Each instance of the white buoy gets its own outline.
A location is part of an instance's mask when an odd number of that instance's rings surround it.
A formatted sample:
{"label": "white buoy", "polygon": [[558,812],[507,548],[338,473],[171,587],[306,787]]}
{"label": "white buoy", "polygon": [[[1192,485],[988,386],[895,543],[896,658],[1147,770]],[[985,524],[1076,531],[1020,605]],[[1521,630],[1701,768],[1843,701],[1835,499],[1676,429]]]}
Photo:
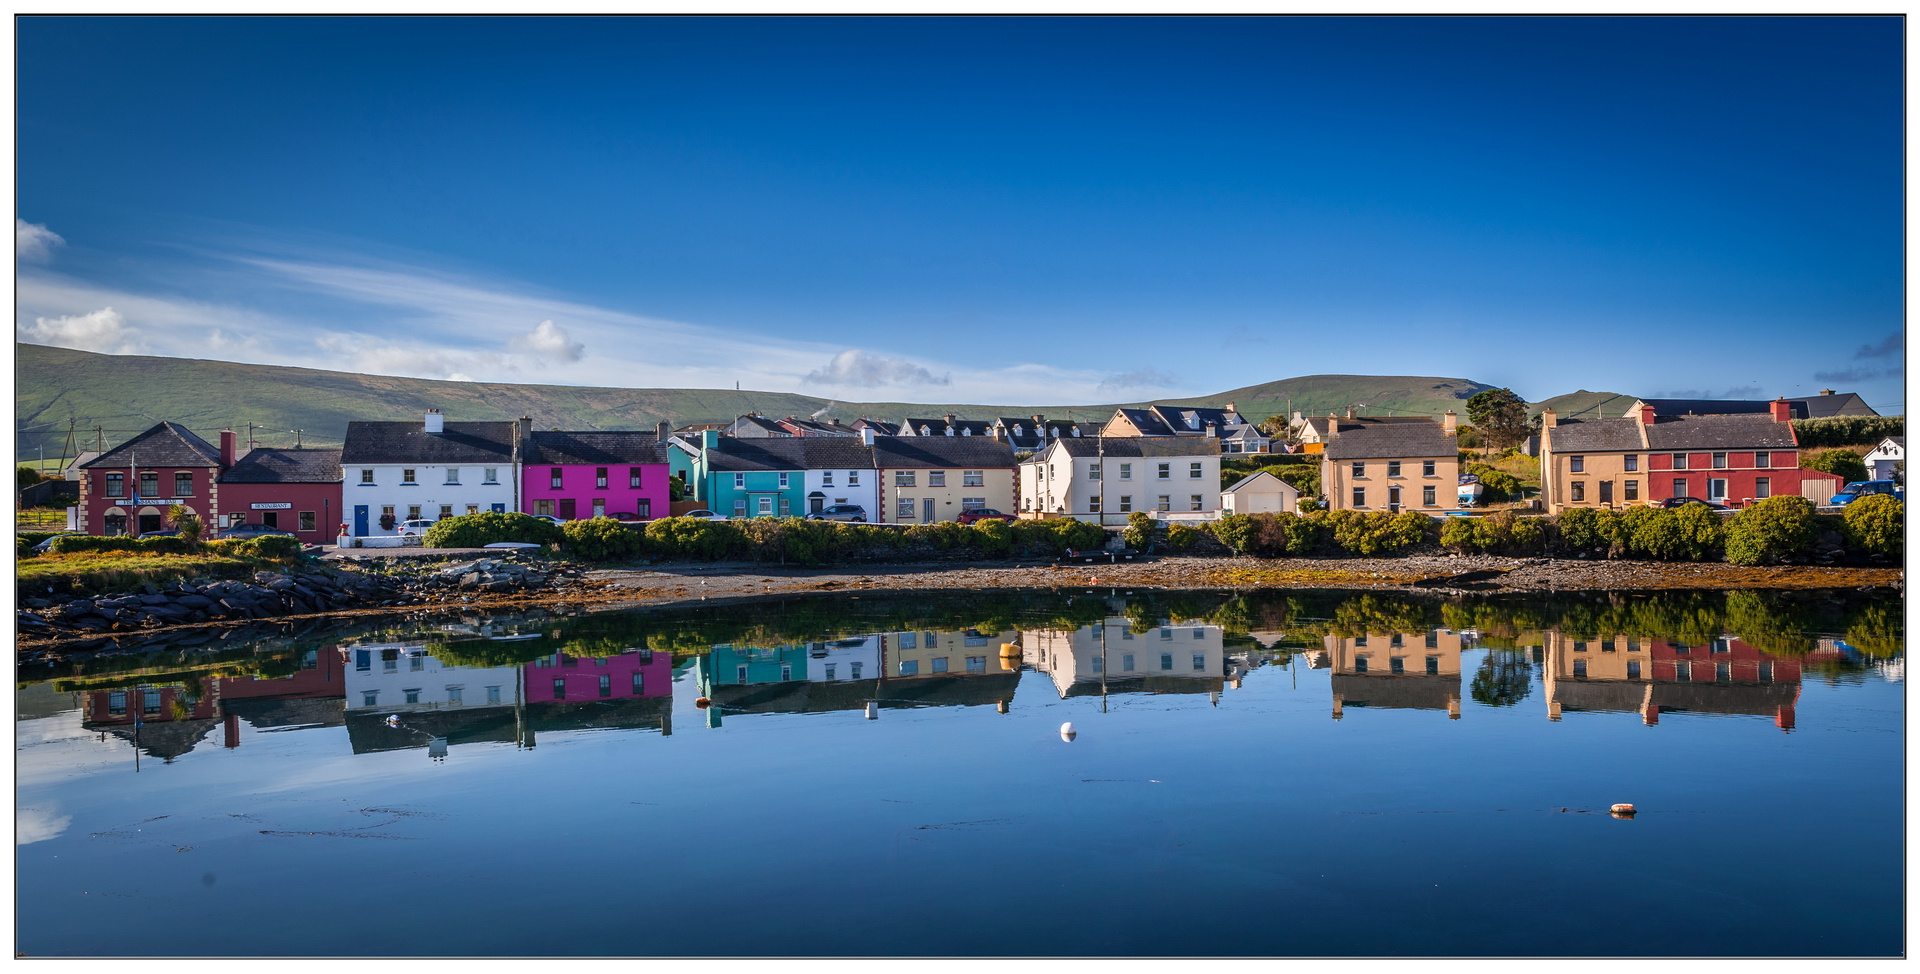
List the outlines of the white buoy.
{"label": "white buoy", "polygon": [[1060,732],[1060,736],[1063,741],[1071,742],[1077,737],[1077,732],[1071,722],[1066,722],[1061,725]]}
{"label": "white buoy", "polygon": [[879,713],[879,709],[876,701],[869,701],[866,706],[866,718],[870,720],[877,720]]}

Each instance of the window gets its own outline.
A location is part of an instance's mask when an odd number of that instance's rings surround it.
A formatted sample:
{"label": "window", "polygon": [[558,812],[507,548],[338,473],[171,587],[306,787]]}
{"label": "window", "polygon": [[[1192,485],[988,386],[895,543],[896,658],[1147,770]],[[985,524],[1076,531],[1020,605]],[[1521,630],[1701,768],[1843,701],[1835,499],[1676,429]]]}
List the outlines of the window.
{"label": "window", "polygon": [[973,498],[962,498],[962,512],[982,510],[986,508],[984,497],[975,497]]}
{"label": "window", "polygon": [[1393,656],[1388,659],[1390,664],[1389,671],[1395,675],[1404,675],[1405,671],[1405,658],[1400,656]]}
{"label": "window", "polygon": [[402,473],[402,485],[417,485],[416,478],[416,470],[412,468],[403,468]]}
{"label": "window", "polygon": [[948,671],[949,665],[949,659],[944,657],[932,659],[931,672],[938,673],[943,673]]}
{"label": "window", "polygon": [[1170,512],[1170,495],[1158,495],[1156,510],[1162,512]]}
{"label": "window", "polygon": [[477,504],[467,504],[465,507],[465,512],[468,516],[479,514],[479,508]]}
{"label": "window", "polygon": [[747,510],[747,501],[744,499],[735,499],[733,506],[733,517],[746,518]]}
{"label": "window", "polygon": [[109,692],[109,715],[124,715],[126,711],[127,694],[123,691]]}
{"label": "window", "polygon": [[563,485],[563,469],[559,467],[554,467],[550,469],[550,488],[556,490],[562,489]]}
{"label": "window", "polygon": [[1190,510],[1195,512],[1202,511],[1204,503],[1203,495],[1190,495]]}
{"label": "window", "polygon": [[448,467],[446,470],[446,476],[445,485],[457,485],[460,483],[459,478],[459,468],[455,467]]}
{"label": "window", "polygon": [[1731,676],[1731,666],[1727,663],[1720,663],[1715,665],[1715,680],[1718,682],[1725,682],[1730,680]]}
{"label": "window", "polygon": [[1585,678],[1587,675],[1587,661],[1583,659],[1573,661],[1573,675],[1577,678]]}
{"label": "window", "polygon": [[1616,652],[1617,648],[1615,640],[1608,639],[1601,641],[1601,652],[1606,653],[1611,653]]}
{"label": "window", "polygon": [[1571,456],[1569,459],[1569,466],[1570,472],[1584,472],[1584,456]]}
{"label": "window", "polygon": [[1170,479],[1170,463],[1159,463],[1157,466],[1157,478],[1163,480]]}
{"label": "window", "polygon": [[125,497],[124,475],[117,473],[108,473],[105,477],[105,491],[107,497]]}
{"label": "window", "polygon": [[1579,641],[1577,640],[1572,643],[1572,651],[1576,653],[1585,653],[1587,650],[1587,643],[1584,641]]}
{"label": "window", "polygon": [[447,688],[448,702],[451,704],[458,705],[463,703],[463,687],[457,686],[451,686]]}
{"label": "window", "polygon": [[1436,461],[1428,460],[1422,462],[1422,476],[1429,477],[1436,476]]}
{"label": "window", "polygon": [[612,696],[611,676],[607,675],[600,675],[598,682],[598,695],[602,698],[607,698]]}
{"label": "window", "polygon": [[1673,486],[1672,497],[1681,498],[1688,496],[1687,491],[1687,481],[1684,479],[1674,479]]}
{"label": "window", "polygon": [[1124,513],[1132,512],[1132,500],[1131,495],[1121,495],[1119,502],[1119,512]]}
{"label": "window", "polygon": [[1365,476],[1365,462],[1355,462],[1351,464],[1351,476],[1357,478],[1361,478]]}
{"label": "window", "polygon": [[1194,654],[1191,656],[1192,668],[1195,671],[1204,671],[1206,667],[1205,654]]}
{"label": "window", "polygon": [[743,685],[748,682],[748,667],[743,664],[736,667],[736,682]]}
{"label": "window", "polygon": [[744,473],[735,473],[734,478],[733,485],[735,489],[745,489],[746,485],[746,477]]}
{"label": "window", "polygon": [[1200,639],[1204,638],[1204,629],[1200,628],[1196,628],[1191,631],[1192,638],[1196,639]]}
{"label": "window", "polygon": [[1424,659],[1424,667],[1426,675],[1439,675],[1439,656],[1426,656]]}
{"label": "window", "polygon": [[830,470],[822,471],[822,487],[834,487],[834,472]]}
{"label": "window", "polygon": [[552,697],[557,700],[566,698],[566,692],[565,679],[563,678],[554,678],[552,681]]}
{"label": "window", "polygon": [[1687,455],[1683,453],[1671,454],[1672,465],[1672,469],[1679,470],[1687,469]]}
{"label": "window", "polygon": [[1390,635],[1389,646],[1395,648],[1401,648],[1404,644],[1404,634],[1396,633]]}
{"label": "window", "polygon": [[412,688],[402,690],[405,698],[404,702],[410,704],[415,704],[419,703],[420,688]]}
{"label": "window", "polygon": [[552,516],[554,512],[554,505],[552,499],[541,499],[534,502],[535,512],[536,515]]}
{"label": "window", "polygon": [[174,491],[172,497],[184,497],[193,495],[193,481],[192,474],[187,472],[176,472],[174,476]]}
{"label": "window", "polygon": [[859,471],[848,471],[847,482],[848,486],[853,487],[859,486]]}
{"label": "window", "polygon": [[1101,463],[1095,462],[1088,465],[1088,478],[1096,481],[1102,479]]}
{"label": "window", "polygon": [[1674,653],[1679,654],[1690,654],[1691,647],[1685,643],[1675,642],[1672,646]]}
{"label": "window", "polygon": [[1713,469],[1723,469],[1727,467],[1727,454],[1723,452],[1711,453],[1711,465]]}
{"label": "window", "polygon": [[483,482],[486,484],[498,484],[498,468],[483,468]]}
{"label": "window", "polygon": [[[915,472],[904,470],[896,470],[894,480],[894,486],[899,487],[912,487],[917,486]],[[1049,479],[1051,479],[1051,470],[1049,470]]]}
{"label": "window", "polygon": [[1367,656],[1362,655],[1355,658],[1354,663],[1354,671],[1357,673],[1364,673],[1368,672],[1369,660]]}
{"label": "window", "polygon": [[1438,631],[1430,630],[1425,633],[1424,641],[1426,648],[1437,648],[1438,644]]}
{"label": "window", "polygon": [[1165,653],[1160,656],[1161,670],[1170,672],[1173,668],[1173,657],[1171,653]]}
{"label": "window", "polygon": [[376,706],[377,695],[377,691],[373,690],[369,690],[362,693],[363,699],[363,706],[368,707]]}
{"label": "window", "polygon": [[945,476],[946,472],[942,470],[935,470],[933,471],[928,471],[928,486],[933,487],[942,487],[946,486]]}
{"label": "window", "polygon": [[1355,507],[1364,507],[1366,504],[1366,492],[1364,487],[1354,487],[1352,490],[1352,505]]}
{"label": "window", "polygon": [[141,496],[149,499],[159,497],[159,478],[157,472],[143,472],[139,473],[140,482],[139,487]]}
{"label": "window", "polygon": [[1638,637],[1629,636],[1626,641],[1626,648],[1628,652],[1639,652],[1641,648]]}
{"label": "window", "polygon": [[359,483],[362,485],[375,485],[374,470],[370,469],[361,469],[359,473]]}
{"label": "window", "polygon": [[316,512],[306,511],[298,513],[299,523],[299,530],[305,532],[311,532],[317,530],[317,519]]}
{"label": "window", "polygon": [[1354,645],[1357,647],[1367,647],[1369,636],[1363,633],[1358,635],[1354,639]]}
{"label": "window", "polygon": [[1121,463],[1119,470],[1120,474],[1119,479],[1125,481],[1131,479],[1131,469],[1132,465],[1129,463]]}
{"label": "window", "polygon": [[1436,487],[1429,485],[1422,488],[1422,505],[1431,507],[1436,505]]}
{"label": "window", "polygon": [[936,633],[931,631],[925,631],[923,634],[923,641],[925,648],[932,649],[938,647],[938,637]]}
{"label": "window", "polygon": [[1757,673],[1758,681],[1763,683],[1772,682],[1773,676],[1773,664],[1769,661],[1764,661],[1759,664]]}
{"label": "window", "polygon": [[440,505],[439,512],[439,518],[444,519],[449,518],[453,516],[453,510],[452,505]]}
{"label": "window", "polygon": [[424,670],[424,657],[420,655],[410,655],[408,657],[410,672],[418,672]]}
{"label": "window", "polygon": [[896,512],[896,518],[904,520],[910,520],[915,518],[916,502],[914,498],[902,497],[897,499]]}
{"label": "window", "polygon": [[1585,485],[1584,481],[1573,481],[1571,484],[1571,500],[1576,502],[1585,501]]}
{"label": "window", "polygon": [[1630,480],[1623,481],[1623,496],[1624,500],[1631,501],[1639,499],[1639,484],[1638,480]]}
{"label": "window", "polygon": [[1624,465],[1623,469],[1629,472],[1638,471],[1638,455],[1626,455],[1623,459]]}
{"label": "window", "polygon": [[422,509],[420,505],[409,505],[408,510],[407,519],[412,520],[419,520],[422,516]]}
{"label": "window", "polygon": [[1134,654],[1123,654],[1123,670],[1129,672],[1135,670],[1135,658]]}
{"label": "window", "polygon": [[849,678],[855,680],[861,679],[863,663],[856,661],[849,664]]}
{"label": "window", "polygon": [[966,672],[971,673],[979,673],[984,674],[986,671],[986,657],[982,656],[980,657],[967,657],[965,661]]}
{"label": "window", "polygon": [[1387,464],[1387,477],[1392,478],[1401,476],[1401,463],[1398,461],[1389,461]]}
{"label": "window", "polygon": [[1764,469],[1771,467],[1771,453],[1765,452],[1760,452],[1755,454],[1755,467]]}
{"label": "window", "polygon": [[761,516],[770,516],[773,512],[773,497],[768,495],[763,495],[758,498],[757,510],[757,514]]}
{"label": "window", "polygon": [[1628,660],[1626,667],[1626,676],[1630,679],[1638,679],[1641,675],[1641,664],[1639,660]]}
{"label": "window", "polygon": [[913,632],[902,632],[898,638],[898,647],[904,649],[910,649],[917,648],[917,635]]}
{"label": "window", "polygon": [[1097,514],[1101,512],[1101,500],[1099,496],[1094,495],[1087,498],[1087,504],[1088,512]]}
{"label": "window", "polygon": [[1716,654],[1731,653],[1731,648],[1730,641],[1724,637],[1718,637],[1713,640],[1710,646],[1710,652]]}
{"label": "window", "polygon": [[899,675],[905,676],[918,674],[918,660],[904,660],[899,662],[898,667]]}
{"label": "window", "polygon": [[356,671],[366,672],[371,670],[371,652],[368,650],[355,650],[355,667]]}
{"label": "window", "polygon": [[501,686],[488,686],[486,689],[486,702],[492,704],[496,704],[501,702]]}
{"label": "window", "polygon": [[790,489],[790,473],[780,473],[778,476],[778,488],[782,490]]}
{"label": "window", "polygon": [[1190,479],[1201,479],[1203,476],[1203,466],[1202,462],[1191,462],[1189,475]]}

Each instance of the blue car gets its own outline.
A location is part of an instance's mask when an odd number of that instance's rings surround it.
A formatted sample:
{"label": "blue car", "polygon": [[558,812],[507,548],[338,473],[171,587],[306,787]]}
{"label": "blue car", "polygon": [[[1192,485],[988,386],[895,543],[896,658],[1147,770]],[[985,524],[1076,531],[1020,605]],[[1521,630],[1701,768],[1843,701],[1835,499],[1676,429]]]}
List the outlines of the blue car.
{"label": "blue car", "polygon": [[1900,484],[1893,480],[1876,480],[1872,481],[1849,483],[1837,494],[1830,498],[1828,502],[1829,506],[1843,506],[1861,497],[1873,494],[1887,494],[1904,503],[1904,492]]}

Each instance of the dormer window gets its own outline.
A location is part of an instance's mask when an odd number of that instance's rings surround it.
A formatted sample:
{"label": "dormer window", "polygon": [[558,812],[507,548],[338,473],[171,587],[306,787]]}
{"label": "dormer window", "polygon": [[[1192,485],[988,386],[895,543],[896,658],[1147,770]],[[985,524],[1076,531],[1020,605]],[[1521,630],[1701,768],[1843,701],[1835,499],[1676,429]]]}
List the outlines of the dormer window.
{"label": "dormer window", "polygon": [[1023,436],[1024,434],[1023,427],[1017,423],[1013,428],[1013,434],[1016,436]]}
{"label": "dormer window", "polygon": [[945,430],[945,436],[955,436],[955,431],[952,426],[948,426]]}
{"label": "dormer window", "polygon": [[1193,413],[1184,414],[1187,425],[1189,429],[1198,429],[1200,424],[1199,416]]}
{"label": "dormer window", "polygon": [[1049,431],[1050,436],[1054,438],[1058,438],[1060,434],[1059,428],[1055,427]]}
{"label": "dormer window", "polygon": [[1071,435],[1076,437],[1080,436],[1080,429],[1076,426],[1071,428]]}
{"label": "dormer window", "polygon": [[920,434],[924,436],[931,435],[929,426],[923,425],[919,429]]}
{"label": "dormer window", "polygon": [[960,433],[964,436],[971,436],[971,431],[970,427],[962,427]]}

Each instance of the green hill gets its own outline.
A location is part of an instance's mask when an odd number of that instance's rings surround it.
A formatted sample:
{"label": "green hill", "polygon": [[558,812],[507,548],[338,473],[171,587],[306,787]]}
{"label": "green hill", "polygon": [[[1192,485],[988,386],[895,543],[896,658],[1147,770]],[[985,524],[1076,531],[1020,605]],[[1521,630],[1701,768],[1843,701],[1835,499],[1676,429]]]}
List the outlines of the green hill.
{"label": "green hill", "polygon": [[[30,461],[43,446],[49,459],[60,455],[71,419],[85,450],[101,439],[110,447],[162,420],[176,421],[206,435],[228,427],[241,431],[255,423],[255,439],[266,445],[292,445],[296,429],[306,445],[338,445],[350,420],[405,420],[437,407],[452,421],[501,420],[531,415],[539,428],[646,429],[663,420],[675,425],[730,420],[752,409],[769,416],[808,415],[821,410],[844,421],[864,415],[889,421],[950,413],[970,418],[1043,414],[1054,418],[1103,419],[1122,403],[1063,406],[835,402],[799,394],[705,389],[639,389],[432,380],[165,357],[102,354],[17,343],[16,455]],[[1265,383],[1208,396],[1164,401],[1216,407],[1231,402],[1253,422],[1291,409],[1321,416],[1360,402],[1362,413],[1431,413],[1464,407],[1462,400],[1487,386],[1466,379],[1392,376],[1308,376]]]}
{"label": "green hill", "polygon": [[1619,418],[1638,397],[1608,392],[1591,392],[1584,389],[1571,393],[1557,396],[1529,405],[1530,414],[1536,415],[1545,408],[1554,408],[1559,419]]}

